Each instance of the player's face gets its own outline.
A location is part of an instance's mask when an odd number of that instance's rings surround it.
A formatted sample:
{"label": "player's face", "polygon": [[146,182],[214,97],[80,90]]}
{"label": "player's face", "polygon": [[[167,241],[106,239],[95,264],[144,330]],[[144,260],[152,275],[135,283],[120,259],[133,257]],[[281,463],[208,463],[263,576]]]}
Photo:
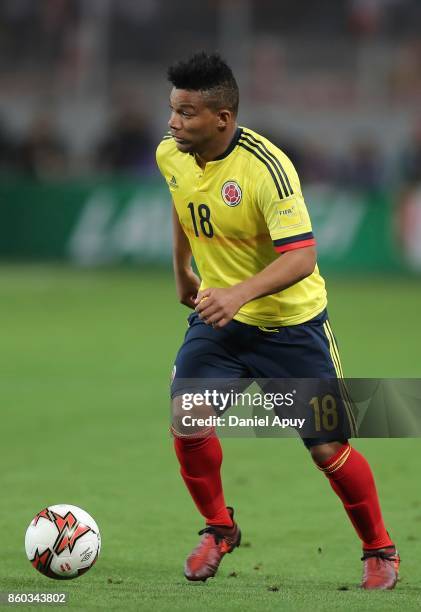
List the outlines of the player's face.
{"label": "player's face", "polygon": [[219,134],[221,126],[221,113],[208,107],[201,92],[173,88],[170,97],[170,107],[171,113],[168,125],[173,136],[177,147],[181,152],[188,153],[201,153],[206,150],[213,141]]}

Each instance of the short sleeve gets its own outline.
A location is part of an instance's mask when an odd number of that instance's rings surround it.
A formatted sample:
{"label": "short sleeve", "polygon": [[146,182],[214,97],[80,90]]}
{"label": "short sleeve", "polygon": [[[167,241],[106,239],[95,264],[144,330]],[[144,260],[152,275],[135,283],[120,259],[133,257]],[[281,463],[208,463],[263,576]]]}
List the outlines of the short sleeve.
{"label": "short sleeve", "polygon": [[173,143],[173,138],[168,132],[163,138],[159,144],[156,150],[156,162],[159,170],[161,174],[165,177],[165,170],[164,168],[165,164],[165,160],[168,155],[169,147],[171,147],[171,143]]}
{"label": "short sleeve", "polygon": [[158,146],[156,150],[156,163],[161,174],[164,175],[162,164],[163,152],[162,141]]}
{"label": "short sleeve", "polygon": [[298,177],[289,159],[289,168],[285,163],[282,168],[284,174],[288,179],[288,197],[284,197],[285,192],[280,190],[273,173],[262,173],[257,192],[257,203],[263,215],[276,251],[280,253],[296,249],[315,245],[310,218],[302,195]]}

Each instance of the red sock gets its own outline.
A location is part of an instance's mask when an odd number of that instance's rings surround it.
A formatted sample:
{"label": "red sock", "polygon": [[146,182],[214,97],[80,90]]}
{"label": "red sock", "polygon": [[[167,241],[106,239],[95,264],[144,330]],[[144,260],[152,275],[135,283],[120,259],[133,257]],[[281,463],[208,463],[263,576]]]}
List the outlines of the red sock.
{"label": "red sock", "polygon": [[206,437],[196,438],[174,437],[174,443],[175,451],[181,467],[180,471],[186,485],[199,511],[205,518],[208,525],[216,525],[232,526],[232,521],[225,504],[220,472],[222,461],[222,450],[219,440],[214,433]]}
{"label": "red sock", "polygon": [[319,467],[327,476],[333,489],[341,500],[348,515],[363,544],[363,549],[376,549],[393,545],[384,525],[373,475],[367,460],[356,450],[347,443],[333,456]]}

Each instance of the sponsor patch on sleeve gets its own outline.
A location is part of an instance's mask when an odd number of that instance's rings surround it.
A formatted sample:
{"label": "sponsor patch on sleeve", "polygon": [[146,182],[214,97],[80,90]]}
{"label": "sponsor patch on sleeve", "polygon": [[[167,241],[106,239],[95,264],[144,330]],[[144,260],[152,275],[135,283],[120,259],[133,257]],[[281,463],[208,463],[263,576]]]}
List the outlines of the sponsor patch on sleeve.
{"label": "sponsor patch on sleeve", "polygon": [[278,206],[279,223],[281,228],[288,228],[300,225],[302,222],[301,212],[300,211],[297,203],[289,201],[285,202],[281,201]]}

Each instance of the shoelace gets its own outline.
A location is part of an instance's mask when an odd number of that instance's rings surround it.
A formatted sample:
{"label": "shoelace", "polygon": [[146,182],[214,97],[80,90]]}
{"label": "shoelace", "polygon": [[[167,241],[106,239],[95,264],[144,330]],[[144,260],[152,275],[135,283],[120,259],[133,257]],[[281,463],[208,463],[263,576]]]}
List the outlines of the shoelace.
{"label": "shoelace", "polygon": [[223,536],[217,532],[215,528],[211,526],[208,526],[198,532],[198,535],[203,535],[207,533],[208,533],[214,536],[215,542],[217,544],[218,544],[222,541],[224,536]]}
{"label": "shoelace", "polygon": [[371,551],[364,551],[364,553],[361,559],[363,561],[369,558],[375,557],[378,558],[385,560],[391,561],[395,561],[396,560],[397,552],[395,551],[387,552],[383,550],[375,550]]}

